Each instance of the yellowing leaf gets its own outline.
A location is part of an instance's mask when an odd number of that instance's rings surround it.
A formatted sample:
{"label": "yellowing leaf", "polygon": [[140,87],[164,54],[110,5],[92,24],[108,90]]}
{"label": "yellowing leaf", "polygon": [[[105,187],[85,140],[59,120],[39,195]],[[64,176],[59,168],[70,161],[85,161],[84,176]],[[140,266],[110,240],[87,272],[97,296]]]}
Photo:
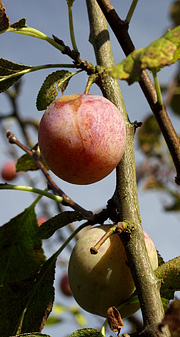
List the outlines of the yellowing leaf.
{"label": "yellowing leaf", "polygon": [[126,81],[130,84],[140,80],[140,74],[143,69],[148,69],[153,72],[158,72],[162,68],[171,64],[175,63],[180,57],[180,25],[172,30],[167,32],[164,36],[158,39],[151,43],[148,47],[133,51],[132,53],[127,56],[125,60],[124,60],[116,66],[112,68],[106,69],[106,70],[112,77],[121,79]]}

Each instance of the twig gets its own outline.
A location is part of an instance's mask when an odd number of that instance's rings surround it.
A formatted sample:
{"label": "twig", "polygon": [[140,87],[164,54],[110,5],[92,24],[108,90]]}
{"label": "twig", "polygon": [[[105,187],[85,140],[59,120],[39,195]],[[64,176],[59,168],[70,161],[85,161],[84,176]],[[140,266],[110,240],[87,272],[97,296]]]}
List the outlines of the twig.
{"label": "twig", "polygon": [[12,132],[8,131],[7,132],[7,137],[10,143],[15,144],[20,147],[20,148],[31,156],[35,161],[37,165],[41,170],[46,178],[49,186],[50,186],[54,193],[58,195],[63,198],[63,202],[62,203],[67,206],[69,206],[75,210],[82,213],[86,219],[93,219],[93,213],[90,211],[88,211],[86,210],[76,203],[61,190],[56,184],[51,177],[42,163],[39,159],[39,155],[37,151],[30,150],[25,146],[16,138]]}
{"label": "twig", "polygon": [[[178,185],[180,185],[180,142],[179,138],[176,133],[167,113],[165,106],[161,107],[157,102],[156,92],[151,80],[146,70],[143,70],[141,74],[141,78],[139,82],[142,90],[153,112],[161,130],[166,142],[172,157],[177,173],[175,180]],[[109,0],[97,0],[97,4],[98,3],[106,18],[118,41],[126,56],[130,54],[135,48],[135,47],[129,35],[128,30],[128,23],[120,19],[114,8]]]}

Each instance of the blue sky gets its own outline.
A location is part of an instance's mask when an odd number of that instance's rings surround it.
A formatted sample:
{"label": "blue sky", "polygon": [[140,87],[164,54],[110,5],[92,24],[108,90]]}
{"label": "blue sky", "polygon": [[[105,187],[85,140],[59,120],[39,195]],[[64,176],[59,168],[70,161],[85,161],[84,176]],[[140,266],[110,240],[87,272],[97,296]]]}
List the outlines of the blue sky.
{"label": "blue sky", "polygon": [[[165,261],[179,255],[179,213],[164,213],[162,206],[166,201],[163,195],[150,192],[143,192],[141,185],[138,191],[143,227],[152,238]],[[68,25],[68,17],[67,4],[65,0],[56,0],[52,1],[46,0],[34,0],[30,1],[24,0],[4,0],[4,4],[11,23],[25,17],[29,26],[36,28],[50,36],[54,34],[71,46]],[[45,42],[33,38],[11,33],[0,35],[1,43],[1,53],[0,57],[8,59],[14,62],[30,65],[38,65],[50,63],[70,63],[70,59]],[[168,15],[168,9],[172,1],[168,0],[144,0],[143,2],[139,2],[130,26],[130,34],[137,49],[146,46],[159,37],[172,25]],[[112,196],[115,186],[115,171],[102,181],[88,186],[75,186],[64,182],[52,175],[61,188],[71,197],[87,209],[97,210],[105,205],[108,199]],[[43,70],[23,77],[24,85],[19,100],[19,106],[22,116],[40,119],[43,113],[36,110],[36,97],[44,79],[52,70]],[[73,11],[76,40],[82,58],[96,64],[92,46],[88,41],[89,33],[88,19],[85,1],[74,1]],[[137,84],[130,87],[125,83],[120,83],[127,110],[131,121],[142,120],[150,109]],[[34,197],[24,192],[8,192],[1,193],[1,224],[5,223],[19,212],[22,212],[33,201]],[[87,79],[87,75],[83,73],[72,79],[65,94],[83,93]],[[111,1],[123,20],[131,3],[131,0]],[[7,142],[4,134],[0,134],[0,166],[7,160],[7,151],[11,151],[10,146],[6,146]],[[110,31],[115,64],[122,60],[124,56],[116,40]],[[174,71],[176,66],[162,70],[159,76],[160,81],[168,83]],[[10,108],[6,95],[0,94],[0,111],[7,114]],[[11,119],[7,125],[22,141],[22,135],[20,131],[14,124]],[[43,330],[53,337],[64,336],[55,329]],[[26,180],[23,175],[17,179],[17,184],[25,184]],[[94,85],[91,90],[92,94],[100,94],[99,89]],[[175,128],[179,128],[179,123],[173,114],[170,115],[175,124]],[[65,334],[72,333],[72,326],[68,326]],[[136,151],[136,160],[138,163],[141,157]],[[37,173],[38,184],[41,178]],[[66,300],[61,298],[57,295],[58,300]],[[37,141],[35,134],[33,141]],[[20,156],[22,151],[17,150]],[[173,231],[169,228],[173,226]]]}

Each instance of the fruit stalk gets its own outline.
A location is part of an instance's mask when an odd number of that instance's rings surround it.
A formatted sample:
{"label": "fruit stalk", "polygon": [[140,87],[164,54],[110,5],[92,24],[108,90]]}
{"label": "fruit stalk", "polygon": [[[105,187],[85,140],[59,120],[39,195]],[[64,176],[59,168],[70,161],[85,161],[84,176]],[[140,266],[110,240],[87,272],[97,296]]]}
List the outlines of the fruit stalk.
{"label": "fruit stalk", "polygon": [[[134,155],[134,126],[130,124],[128,118],[124,105],[120,89],[118,82],[108,77],[101,77],[101,88],[104,96],[112,101],[120,110],[123,116],[127,126],[126,130],[127,132],[126,150],[117,168],[117,183],[114,198],[117,204],[120,215],[120,221],[134,222],[134,229],[129,237],[125,234],[121,235],[126,252],[137,290],[141,306],[144,323],[144,327],[148,336],[153,337],[162,335],[158,330],[157,326],[164,316],[164,311],[161,300],[158,283],[150,264],[145,245],[141,223],[138,200],[136,178]],[[108,33],[106,21],[98,5],[96,0],[86,0],[88,10],[90,26],[90,40],[93,45],[98,65],[101,66],[110,67],[114,65],[111,47],[108,37]],[[163,336],[170,336],[167,328]]]}

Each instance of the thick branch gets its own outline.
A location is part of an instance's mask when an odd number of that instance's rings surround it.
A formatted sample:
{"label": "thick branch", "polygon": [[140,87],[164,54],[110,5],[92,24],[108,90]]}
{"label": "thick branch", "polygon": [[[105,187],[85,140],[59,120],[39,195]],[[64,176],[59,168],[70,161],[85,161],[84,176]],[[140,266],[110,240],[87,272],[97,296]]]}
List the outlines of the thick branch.
{"label": "thick branch", "polygon": [[[139,83],[144,94],[153,112],[158,123],[162,133],[164,137],[170,152],[177,172],[177,175],[175,180],[178,185],[180,185],[180,141],[168,116],[165,106],[161,107],[157,102],[156,92],[151,80],[145,70],[143,70],[141,75],[141,79]],[[124,21],[121,20],[109,0],[97,0],[97,1],[103,12],[120,45],[126,56],[130,54],[135,48],[131,39],[128,32],[128,24]]]}
{"label": "thick branch", "polygon": [[[152,270],[147,253],[145,245],[143,231],[141,225],[138,202],[134,155],[134,126],[129,123],[118,82],[106,76],[101,78],[101,88],[104,96],[113,102],[118,107],[122,114],[126,123],[127,137],[126,150],[117,170],[117,180],[116,197],[116,201],[120,215],[120,221],[129,221],[134,223],[134,229],[129,237],[126,233],[121,235],[126,251],[131,269],[138,293],[143,315],[146,332],[147,336],[154,337],[162,336],[157,327],[164,315],[164,311],[161,301],[158,282]],[[103,15],[98,5],[96,0],[86,0],[88,10],[90,26],[90,40],[94,48],[98,65],[101,66],[109,67],[114,65],[105,17]],[[165,332],[163,336],[169,336],[168,332]]]}

